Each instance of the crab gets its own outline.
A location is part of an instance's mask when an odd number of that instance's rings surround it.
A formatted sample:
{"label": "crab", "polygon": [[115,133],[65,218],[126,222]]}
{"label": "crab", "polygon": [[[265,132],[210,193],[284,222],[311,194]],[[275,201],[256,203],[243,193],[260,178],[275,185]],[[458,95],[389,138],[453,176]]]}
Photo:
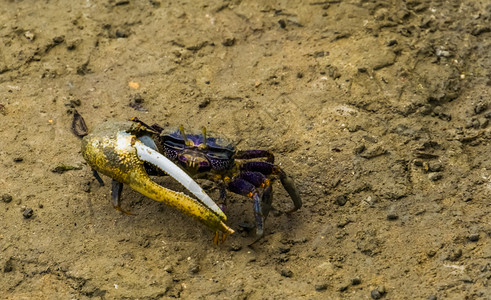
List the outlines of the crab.
{"label": "crab", "polygon": [[150,126],[136,118],[130,119],[149,132],[154,132],[152,139],[157,142],[157,147],[162,154],[178,165],[194,178],[205,178],[214,182],[218,185],[220,192],[220,199],[222,203],[226,203],[226,190],[252,199],[256,228],[256,242],[264,235],[264,223],[271,209],[273,195],[271,182],[278,178],[289,195],[293,202],[293,208],[286,213],[291,213],[302,207],[302,201],[294,182],[274,161],[274,156],[272,152],[267,150],[237,150],[234,146],[223,139],[208,136],[204,126],[200,134],[186,134],[182,125],[177,130],[167,134],[163,128],[156,124]]}
{"label": "crab", "polygon": [[[89,166],[93,169],[93,174],[103,186],[103,182],[98,173],[103,174],[112,178],[112,200],[114,208],[123,212],[128,213],[121,208],[121,195],[124,184],[144,195],[157,201],[161,201],[196,219],[215,232],[214,243],[224,242],[227,236],[235,231],[225,224],[227,217],[220,208],[189,175],[162,154],[157,151],[155,143],[149,138],[148,130],[137,123],[128,121],[124,122],[108,121],[99,125],[94,131],[83,138],[82,145],[82,153]],[[181,193],[166,188],[154,182],[148,177],[156,171],[170,175],[190,191],[198,200]]]}

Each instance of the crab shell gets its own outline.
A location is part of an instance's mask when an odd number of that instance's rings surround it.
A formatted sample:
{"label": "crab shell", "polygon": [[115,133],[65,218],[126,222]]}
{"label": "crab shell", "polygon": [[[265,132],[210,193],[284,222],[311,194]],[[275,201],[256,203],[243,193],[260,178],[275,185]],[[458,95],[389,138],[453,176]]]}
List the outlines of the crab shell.
{"label": "crab shell", "polygon": [[[82,154],[89,165],[92,169],[128,186],[142,194],[157,201],[161,201],[196,219],[217,233],[222,232],[225,236],[235,232],[224,223],[227,218],[217,205],[212,201],[193,179],[173,163],[158,152],[142,143],[135,134],[142,129],[132,122],[121,122],[109,121],[99,125],[93,132],[84,137],[82,144]],[[148,162],[175,178],[196,196],[199,200],[194,199],[182,193],[165,188],[150,180],[143,163]]]}

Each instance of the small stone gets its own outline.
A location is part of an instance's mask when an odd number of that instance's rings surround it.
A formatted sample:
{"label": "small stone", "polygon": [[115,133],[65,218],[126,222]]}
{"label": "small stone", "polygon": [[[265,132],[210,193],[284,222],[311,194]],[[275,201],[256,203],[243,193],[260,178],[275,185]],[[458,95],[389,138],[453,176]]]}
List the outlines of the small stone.
{"label": "small stone", "polygon": [[211,102],[209,98],[205,98],[207,99],[203,99],[199,104],[198,107],[201,109],[206,108]]}
{"label": "small stone", "polygon": [[344,284],[339,287],[339,292],[343,292],[347,290],[348,290],[349,286],[349,284]]}
{"label": "small stone", "polygon": [[5,263],[3,268],[3,272],[6,273],[10,272],[14,269],[13,268],[12,258],[9,258]]}
{"label": "small stone", "polygon": [[141,246],[144,248],[148,248],[150,245],[150,241],[147,239],[143,239],[145,240],[140,241],[139,245],[140,243],[140,247]]}
{"label": "small stone", "polygon": [[355,146],[354,153],[355,154],[359,154],[363,152],[366,148],[365,145],[361,144],[363,145],[360,145],[356,147]]}
{"label": "small stone", "polygon": [[479,234],[477,233],[473,233],[475,234],[471,234],[468,236],[468,240],[472,242],[475,242],[479,240]]}
{"label": "small stone", "polygon": [[290,278],[293,276],[293,272],[291,270],[287,269],[282,269],[280,273],[281,275],[285,277]]}
{"label": "small stone", "polygon": [[12,160],[17,163],[24,161],[23,160],[23,158],[21,157],[16,157]]}
{"label": "small stone", "polygon": [[382,147],[378,145],[375,145],[368,147],[364,152],[359,155],[362,157],[368,159],[370,159],[387,154],[388,153],[387,150]]}
{"label": "small stone", "polygon": [[336,197],[335,203],[340,206],[344,206],[348,200],[346,196],[344,195],[340,195]]}
{"label": "small stone", "polygon": [[29,208],[27,208],[23,213],[23,217],[26,219],[28,219],[32,217],[33,213],[33,209]]}
{"label": "small stone", "polygon": [[234,45],[236,40],[234,39],[236,38],[226,38],[222,43],[222,45],[226,47],[230,47]]}
{"label": "small stone", "polygon": [[375,289],[371,291],[371,295],[372,299],[380,299],[386,292],[386,290],[384,286],[380,286]]}
{"label": "small stone", "polygon": [[459,260],[459,259],[462,255],[462,250],[460,249],[454,250],[456,249],[452,249],[450,253],[447,257],[447,260],[451,261],[455,261]]}
{"label": "small stone", "polygon": [[327,290],[328,286],[328,284],[326,283],[322,283],[320,284],[316,284],[315,286],[315,290],[319,292]]}
{"label": "small stone", "polygon": [[469,120],[466,123],[465,128],[469,129],[470,128],[478,129],[480,126],[480,122],[477,118],[473,118]]}
{"label": "small stone", "polygon": [[173,267],[171,265],[168,265],[164,266],[163,270],[168,273],[172,273],[173,271]]}
{"label": "small stone", "polygon": [[116,30],[115,35],[118,38],[126,38],[130,35],[129,34],[125,32],[120,30]]}
{"label": "small stone", "polygon": [[397,40],[391,39],[393,40],[389,40],[386,45],[390,47],[391,46],[397,45],[398,44]]}
{"label": "small stone", "polygon": [[81,101],[80,99],[76,99],[74,100],[70,100],[70,102],[69,106],[72,107],[72,108],[81,106]]}
{"label": "small stone", "polygon": [[232,243],[229,248],[229,251],[233,251],[236,252],[241,250],[242,249],[242,245],[241,245],[238,243]]}
{"label": "small stone", "polygon": [[361,284],[361,279],[359,277],[355,277],[351,279],[351,284],[354,286]]}
{"label": "small stone", "polygon": [[427,300],[437,300],[437,296],[435,295],[432,295],[428,296]]}
{"label": "small stone", "polygon": [[482,102],[479,103],[475,105],[474,110],[475,114],[479,114],[486,110],[487,108],[487,104]]}
{"label": "small stone", "polygon": [[278,23],[280,26],[280,28],[285,28],[286,26],[286,21],[282,19],[281,18],[278,22]]}
{"label": "small stone", "polygon": [[25,33],[24,31],[24,36],[27,40],[32,41],[35,39],[35,35],[34,33],[30,31],[26,31]]}
{"label": "small stone", "polygon": [[6,203],[10,203],[12,200],[13,199],[11,195],[7,194],[3,194],[2,197],[2,201]]}
{"label": "small stone", "polygon": [[390,220],[396,220],[398,219],[398,215],[397,214],[393,212],[389,212],[387,215],[387,219]]}
{"label": "small stone", "polygon": [[195,274],[199,272],[200,268],[198,264],[193,264],[189,267],[189,271],[193,274]]}
{"label": "small stone", "polygon": [[428,170],[431,172],[438,172],[442,171],[443,167],[443,165],[441,163],[437,162],[432,162],[428,163]]}
{"label": "small stone", "polygon": [[442,174],[438,173],[432,173],[430,174],[429,174],[428,178],[432,181],[437,181],[441,179],[443,177]]}
{"label": "small stone", "polygon": [[431,258],[432,256],[433,258],[436,254],[436,251],[434,250],[430,250],[428,251],[427,251],[426,255]]}
{"label": "small stone", "polygon": [[480,128],[484,129],[485,128],[489,125],[489,119],[485,118],[480,118],[479,120],[480,124]]}
{"label": "small stone", "polygon": [[376,288],[375,290],[373,290],[370,292],[372,299],[379,299],[383,296],[382,295]]}
{"label": "small stone", "polygon": [[62,43],[63,41],[64,43],[65,37],[63,36],[58,36],[53,38],[53,43],[58,44]]}

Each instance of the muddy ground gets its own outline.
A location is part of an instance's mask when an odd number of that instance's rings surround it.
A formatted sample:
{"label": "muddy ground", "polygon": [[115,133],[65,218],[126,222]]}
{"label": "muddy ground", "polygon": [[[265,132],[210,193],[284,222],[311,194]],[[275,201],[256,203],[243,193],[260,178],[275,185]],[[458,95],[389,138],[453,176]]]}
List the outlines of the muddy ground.
{"label": "muddy ground", "polygon": [[[189,1],[137,0],[81,1],[32,1],[10,0],[0,4],[0,168],[0,279],[1,298],[18,299],[489,299],[491,292],[491,242],[490,77],[491,5],[486,0],[456,1],[395,0],[379,1]],[[73,108],[82,113],[90,130],[105,119],[125,120],[132,116],[168,127],[206,128],[235,141],[239,149],[271,149],[278,163],[294,178],[305,205],[292,215],[284,214],[293,204],[279,182],[275,184],[274,212],[268,217],[264,239],[250,247],[254,238],[252,204],[247,198],[229,194],[228,224],[238,231],[219,247],[212,245],[212,233],[201,224],[160,203],[125,188],[123,206],[135,214],[130,216],[114,210],[110,203],[110,180],[105,176],[106,186],[99,186],[82,158],[79,139],[70,130]],[[169,178],[154,179],[175,190],[182,189]],[[207,182],[201,182],[215,200],[219,193]],[[71,165],[75,170],[52,172],[60,165]]]}

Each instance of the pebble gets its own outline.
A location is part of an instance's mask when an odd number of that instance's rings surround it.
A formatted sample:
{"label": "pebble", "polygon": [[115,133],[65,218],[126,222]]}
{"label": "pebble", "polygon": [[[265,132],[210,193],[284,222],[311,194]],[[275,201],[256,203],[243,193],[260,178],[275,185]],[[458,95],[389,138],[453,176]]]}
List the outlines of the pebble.
{"label": "pebble", "polygon": [[322,283],[320,284],[316,284],[315,286],[315,290],[319,292],[327,290],[328,286],[328,284],[326,283]]}
{"label": "pebble", "polygon": [[349,284],[344,284],[339,287],[339,291],[342,292],[346,291],[349,287]]}
{"label": "pebble", "polygon": [[480,123],[478,119],[477,118],[473,118],[469,120],[466,123],[465,128],[469,129],[470,128],[478,129],[480,127]]}
{"label": "pebble", "polygon": [[438,172],[442,171],[443,167],[443,165],[441,163],[437,162],[429,162],[428,165],[428,171],[433,172]]}
{"label": "pebble", "polygon": [[382,295],[376,288],[375,290],[373,290],[370,292],[372,299],[379,299],[383,296]]}
{"label": "pebble", "polygon": [[489,119],[484,118],[480,118],[479,120],[480,124],[480,128],[484,129],[485,128],[489,125]]}
{"label": "pebble", "polygon": [[3,268],[3,272],[6,273],[11,272],[13,269],[12,258],[8,259],[5,263]]}
{"label": "pebble", "polygon": [[73,108],[81,106],[81,101],[80,99],[76,99],[75,100],[71,100],[69,101],[69,105],[72,109]]}
{"label": "pebble", "polygon": [[472,242],[475,242],[479,240],[479,234],[477,233],[473,233],[475,234],[471,234],[468,236],[468,240]]}
{"label": "pebble", "polygon": [[432,295],[428,296],[427,300],[437,300],[437,296],[435,295]]}
{"label": "pebble", "polygon": [[6,203],[10,203],[12,200],[13,199],[11,195],[9,194],[3,194],[2,197],[2,201]]}
{"label": "pebble", "polygon": [[32,217],[33,213],[33,209],[29,208],[27,208],[23,213],[23,217],[26,219],[28,219]]}
{"label": "pebble", "polygon": [[447,258],[449,261],[457,261],[462,255],[462,250],[460,249],[452,249],[448,255]]}
{"label": "pebble", "polygon": [[361,284],[361,279],[359,277],[355,277],[351,279],[351,284],[354,286]]}
{"label": "pebble", "polygon": [[229,247],[229,251],[231,251],[236,252],[241,250],[242,249],[242,245],[241,245],[238,243],[234,243],[236,242],[232,243]]}
{"label": "pebble", "polygon": [[442,174],[438,173],[432,173],[430,174],[429,174],[428,178],[432,181],[436,181],[440,180],[443,176]]}
{"label": "pebble", "polygon": [[234,38],[226,38],[223,42],[222,40],[222,45],[226,47],[230,47],[234,45],[236,41],[236,39]]}
{"label": "pebble", "polygon": [[475,105],[474,110],[475,114],[479,114],[486,110],[487,108],[487,104],[483,102],[481,102]]}
{"label": "pebble", "polygon": [[164,266],[163,270],[168,273],[172,273],[173,272],[173,268],[172,265],[168,265]]}
{"label": "pebble", "polygon": [[380,299],[386,292],[386,290],[384,286],[380,286],[375,289],[371,291],[371,295],[372,299]]}
{"label": "pebble", "polygon": [[335,203],[340,206],[344,206],[348,200],[346,196],[344,195],[340,195],[336,197]]}
{"label": "pebble", "polygon": [[195,274],[199,272],[200,268],[201,267],[197,264],[192,264],[191,266],[190,264],[189,271],[193,274]]}
{"label": "pebble", "polygon": [[282,269],[280,273],[281,275],[285,277],[290,278],[293,276],[293,272],[291,270],[287,269]]}
{"label": "pebble", "polygon": [[397,214],[393,212],[389,212],[387,215],[387,219],[390,220],[397,220],[399,218]]}
{"label": "pebble", "polygon": [[34,40],[36,36],[35,35],[34,33],[28,30],[29,31],[24,32],[24,36],[27,40],[32,41]]}

